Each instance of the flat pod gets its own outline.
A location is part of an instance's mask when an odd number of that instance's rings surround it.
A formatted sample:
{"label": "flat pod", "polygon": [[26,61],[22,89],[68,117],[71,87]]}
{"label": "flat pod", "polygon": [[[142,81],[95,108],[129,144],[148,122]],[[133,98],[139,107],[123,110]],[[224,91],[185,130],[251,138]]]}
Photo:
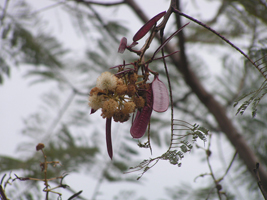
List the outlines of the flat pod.
{"label": "flat pod", "polygon": [[130,131],[131,134],[133,138],[140,138],[145,134],[147,127],[148,123],[149,123],[152,112],[153,106],[153,99],[152,88],[151,85],[149,89],[147,92],[146,99],[147,97],[147,102],[146,104],[141,111],[138,110]]}
{"label": "flat pod", "polygon": [[120,42],[119,48],[118,49],[118,53],[124,53],[125,50],[127,46],[127,38],[123,37]]}
{"label": "flat pod", "polygon": [[152,83],[153,99],[153,110],[157,112],[164,112],[168,109],[169,105],[169,97],[167,88],[163,82],[159,80],[158,75],[156,75]]}
{"label": "flat pod", "polygon": [[110,158],[112,159],[113,155],[112,145],[111,132],[111,122],[112,118],[106,118],[106,140],[107,150]]}
{"label": "flat pod", "polygon": [[145,36],[149,31],[157,22],[159,20],[166,14],[166,11],[165,11],[163,12],[162,12],[152,18],[140,28],[136,34],[134,35],[133,40],[135,42],[139,40]]}

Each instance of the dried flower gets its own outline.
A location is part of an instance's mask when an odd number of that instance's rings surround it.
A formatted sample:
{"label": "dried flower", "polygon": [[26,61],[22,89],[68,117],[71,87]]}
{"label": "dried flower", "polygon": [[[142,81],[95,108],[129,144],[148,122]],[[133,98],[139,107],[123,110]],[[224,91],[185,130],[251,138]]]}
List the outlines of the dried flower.
{"label": "dried flower", "polygon": [[104,93],[104,91],[97,87],[94,87],[90,92],[90,96],[94,95],[98,95],[102,93]]}
{"label": "dried flower", "polygon": [[107,90],[114,91],[117,85],[117,80],[118,78],[109,72],[103,72],[97,79],[96,86],[99,88],[103,90]]}
{"label": "dried flower", "polygon": [[124,85],[124,83],[123,79],[119,78],[117,80],[117,85]]}
{"label": "dried flower", "polygon": [[118,85],[116,89],[117,96],[118,95],[125,95],[127,92],[127,86],[125,85]]}
{"label": "dried flower", "polygon": [[140,96],[138,97],[136,97],[133,99],[136,106],[136,108],[140,109],[144,107],[145,103],[145,100]]}
{"label": "dried flower", "polygon": [[136,110],[135,109],[136,106],[134,102],[131,101],[129,102],[124,103],[124,108],[122,110],[123,113],[126,114],[132,113]]}
{"label": "dried flower", "polygon": [[137,81],[138,77],[139,76],[135,73],[130,73],[129,72],[128,77],[130,83],[135,83]]}
{"label": "dried flower", "polygon": [[99,95],[93,94],[95,95],[89,96],[89,102],[88,104],[92,109],[97,110],[102,107],[105,100],[104,96],[103,95]]}
{"label": "dried flower", "polygon": [[42,143],[38,143],[38,145],[36,147],[36,151],[38,151],[44,148],[46,146]]}
{"label": "dried flower", "polygon": [[120,123],[127,121],[129,121],[127,120],[131,117],[129,116],[131,115],[123,113],[121,110],[116,110],[113,116],[113,120],[116,122],[122,122]]}
{"label": "dried flower", "polygon": [[117,103],[114,99],[110,99],[108,100],[103,103],[102,112],[101,116],[104,118],[111,118],[114,114],[116,110],[118,107],[118,101]]}
{"label": "dried flower", "polygon": [[128,84],[127,89],[127,94],[130,98],[131,97],[134,95],[135,95],[136,91],[136,87],[135,84]]}

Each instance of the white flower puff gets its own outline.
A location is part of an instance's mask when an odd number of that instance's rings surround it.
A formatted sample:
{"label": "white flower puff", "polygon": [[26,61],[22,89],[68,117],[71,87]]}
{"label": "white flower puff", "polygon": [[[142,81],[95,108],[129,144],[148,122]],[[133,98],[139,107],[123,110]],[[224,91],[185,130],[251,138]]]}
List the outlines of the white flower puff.
{"label": "white flower puff", "polygon": [[97,79],[96,83],[96,87],[101,88],[99,89],[105,90],[105,89],[107,90],[114,91],[117,86],[117,77],[112,74],[109,72],[103,72]]}

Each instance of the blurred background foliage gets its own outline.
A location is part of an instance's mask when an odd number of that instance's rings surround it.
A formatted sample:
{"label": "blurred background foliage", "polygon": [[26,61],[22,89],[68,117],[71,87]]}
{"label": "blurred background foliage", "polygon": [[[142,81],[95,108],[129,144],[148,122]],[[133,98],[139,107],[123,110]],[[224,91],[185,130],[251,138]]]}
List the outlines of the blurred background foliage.
{"label": "blurred background foliage", "polygon": [[[27,69],[24,77],[30,80],[32,84],[44,84],[52,81],[54,85],[50,92],[43,95],[42,104],[36,112],[24,118],[25,127],[21,131],[22,137],[28,138],[26,142],[21,143],[18,147],[19,152],[24,152],[21,157],[8,157],[4,155],[0,155],[0,170],[1,174],[17,173],[21,177],[31,177],[42,178],[42,173],[38,164],[43,160],[40,152],[33,152],[34,147],[40,142],[45,144],[45,152],[49,160],[58,160],[62,165],[54,168],[50,167],[48,173],[50,177],[57,177],[64,173],[79,172],[83,171],[98,180],[99,185],[91,190],[96,190],[93,197],[80,197],[86,199],[98,199],[99,187],[103,181],[114,182],[136,181],[136,177],[133,173],[132,178],[125,178],[124,173],[128,168],[145,159],[141,155],[136,141],[131,139],[129,132],[131,122],[126,122],[127,125],[119,126],[124,135],[116,135],[113,139],[117,148],[112,162],[107,159],[104,136],[104,122],[99,122],[100,117],[91,116],[87,104],[89,91],[95,84],[96,77],[109,68],[122,63],[124,58],[128,64],[137,58],[128,53],[122,56],[116,54],[121,36],[127,36],[131,38],[134,33],[124,20],[116,20],[103,14],[103,10],[112,8],[88,3],[84,1],[50,1],[69,15],[73,26],[78,36],[90,41],[90,46],[84,50],[83,59],[76,58],[72,49],[66,47],[56,35],[52,35],[47,28],[47,22],[39,15],[43,10],[36,11],[32,9],[30,1],[14,0],[1,3],[1,42],[0,65],[0,79],[1,87],[5,87],[5,80],[12,75],[12,67],[23,67]],[[248,107],[242,116],[236,116],[238,106],[246,104],[247,97],[241,98],[237,108],[232,108],[235,101],[242,96],[260,88],[264,80],[260,73],[233,49],[225,44],[217,36],[197,25],[191,23],[185,28],[187,51],[190,65],[210,92],[224,107],[228,114],[261,161],[261,164],[267,166],[266,154],[267,150],[267,137],[266,133],[267,121],[267,100],[263,97],[266,92],[266,84],[254,99],[262,97],[258,105]],[[201,10],[198,11],[200,21],[212,27],[249,54],[252,59],[266,62],[262,57],[267,54],[266,19],[267,2],[258,0],[244,0],[240,1],[220,0],[217,12],[211,19],[201,20]],[[218,124],[183,80],[183,76],[176,70],[171,60],[167,59],[173,91],[174,109],[175,118],[184,120],[192,124],[197,123],[208,129],[221,141],[225,141]],[[153,113],[151,123],[151,140],[152,148],[167,149],[170,142],[170,110],[163,114]],[[195,188],[187,183],[176,183],[181,186],[166,186],[166,199],[208,199],[217,199],[216,193],[210,192],[214,185],[210,182],[206,188]],[[21,182],[15,181],[11,186],[7,186],[6,193],[9,199],[42,199],[42,187],[37,181]],[[234,171],[233,184],[245,188],[250,188],[250,198],[241,195],[243,199],[257,199],[261,198],[256,182],[246,169],[242,161],[237,159],[232,166]],[[222,186],[227,195],[226,199],[242,199],[235,188],[229,182]],[[168,84],[161,60],[150,64],[151,69],[160,73],[161,80]],[[128,190],[120,192],[114,199],[145,199],[124,187]],[[170,19],[169,25],[166,29],[166,35],[174,31],[175,21]],[[215,57],[215,62],[211,62],[201,51]],[[179,41],[175,37],[170,43],[175,47]],[[159,45],[156,41],[149,51],[152,55],[154,48]],[[168,9],[168,0],[160,3],[167,5],[163,9]],[[204,154],[200,155],[193,151],[198,157],[205,158]],[[221,147],[221,154],[228,150]],[[142,138],[140,142],[145,143],[147,138]],[[213,68],[217,68],[220,73],[215,73]],[[124,5],[113,5],[113,9]],[[77,192],[69,189],[71,193]],[[254,118],[250,115],[254,112]]]}

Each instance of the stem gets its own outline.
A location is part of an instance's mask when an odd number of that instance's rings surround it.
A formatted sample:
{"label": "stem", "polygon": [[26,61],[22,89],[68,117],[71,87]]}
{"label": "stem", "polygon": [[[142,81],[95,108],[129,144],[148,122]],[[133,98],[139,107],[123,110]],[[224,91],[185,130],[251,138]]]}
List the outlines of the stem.
{"label": "stem", "polygon": [[44,159],[44,182],[46,193],[46,200],[48,200],[48,196],[49,192],[48,188],[49,186],[47,179],[47,156],[45,154],[43,149],[41,149]]}
{"label": "stem", "polygon": [[[164,54],[164,51],[162,47],[161,51],[163,59],[164,67],[168,83],[169,92],[171,107],[171,142],[168,150],[170,150],[172,145],[173,135],[174,117],[174,113],[173,115],[174,111],[173,102],[172,89],[169,75],[167,66]],[[162,29],[161,32],[161,43],[163,43],[163,33],[164,29]]]}
{"label": "stem", "polygon": [[[215,99],[213,95],[208,92],[194,72],[190,67],[187,61],[185,52],[183,51],[180,56],[170,56],[173,63],[176,68],[183,76],[185,82],[191,89],[196,95],[200,101],[215,118],[221,130],[227,137],[237,151],[241,159],[242,159],[252,175],[256,178],[256,177],[253,171],[255,167],[255,163],[257,163],[258,159],[254,152],[247,143],[247,142],[234,125],[231,119],[227,116],[225,108]],[[144,23],[148,21],[147,17],[144,13],[142,8],[137,5],[134,1],[128,0],[124,0],[129,6]],[[259,170],[263,187],[267,189],[267,174],[266,169],[260,166]],[[164,48],[169,54],[175,51],[175,50],[170,44],[166,44]],[[179,45],[183,45],[180,43],[184,43],[184,36],[182,35],[183,31],[178,34],[179,38]],[[177,9],[179,8],[173,7]],[[175,1],[171,0],[173,2]]]}
{"label": "stem", "polygon": [[258,61],[254,62],[252,61],[249,56],[245,53],[239,48],[223,36],[221,35],[213,29],[208,26],[205,24],[192,17],[189,16],[183,13],[177,9],[173,8],[173,11],[178,14],[185,17],[190,20],[193,21],[203,27],[207,29],[215,34],[231,46],[243,55],[252,65],[256,67],[258,71],[262,74],[265,79],[267,80],[267,75],[266,75],[260,70],[259,65],[256,65],[256,62]]}
{"label": "stem", "polygon": [[259,187],[261,192],[264,197],[265,200],[267,200],[267,193],[266,188],[264,188],[261,182],[261,181],[259,173],[259,168],[260,164],[258,163],[256,163],[256,169],[255,167],[254,172],[257,178],[258,186]]}
{"label": "stem", "polygon": [[[215,186],[219,185],[218,184],[218,181],[217,181],[213,172],[212,167],[210,163],[209,156],[210,158],[210,152],[209,154],[210,150],[211,142],[211,136],[212,136],[210,133],[208,147],[206,151],[206,158],[207,162],[210,172],[211,175],[214,182]],[[217,191],[218,196],[220,200],[221,200],[221,194],[219,190],[218,188],[217,190],[217,187],[216,186]]]}

